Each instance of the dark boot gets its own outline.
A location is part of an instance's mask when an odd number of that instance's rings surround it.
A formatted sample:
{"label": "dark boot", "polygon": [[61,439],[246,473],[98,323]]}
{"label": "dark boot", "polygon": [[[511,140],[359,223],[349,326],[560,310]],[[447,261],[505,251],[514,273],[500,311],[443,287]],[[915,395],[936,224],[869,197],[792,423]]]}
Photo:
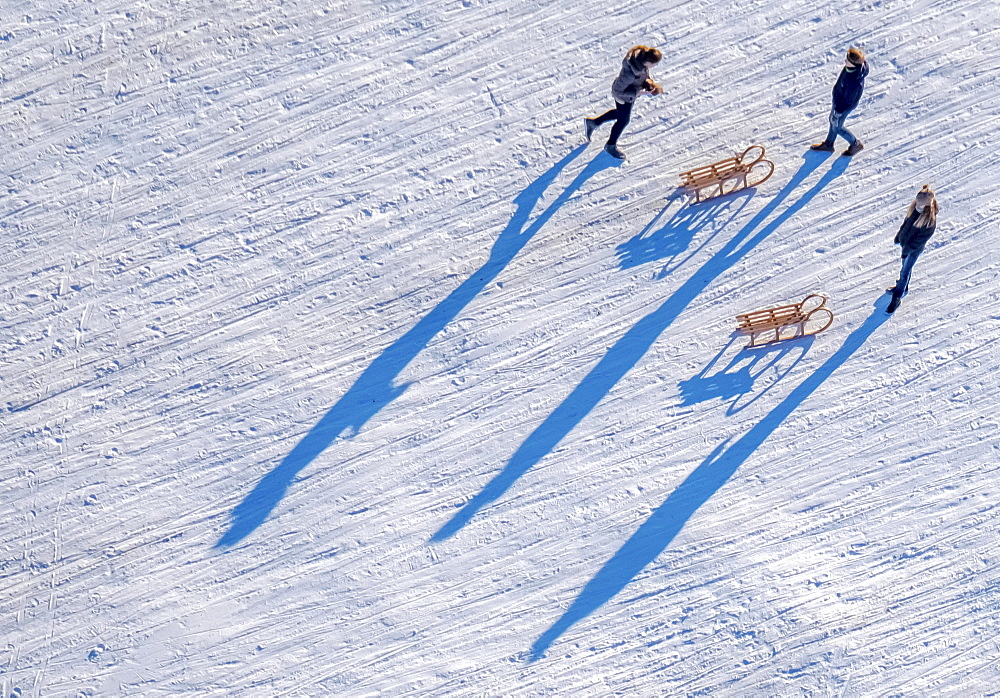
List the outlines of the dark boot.
{"label": "dark boot", "polygon": [[899,306],[901,301],[901,296],[893,294],[890,302],[886,309],[886,313],[890,314],[894,313]]}
{"label": "dark boot", "polygon": [[834,147],[833,143],[826,141],[822,141],[824,142],[814,144],[810,146],[811,150],[826,152],[834,152]]}
{"label": "dark boot", "polygon": [[604,151],[613,157],[620,160],[624,160],[626,156],[623,152],[618,149],[616,144],[609,143],[604,146]]}
{"label": "dark boot", "polygon": [[862,150],[864,146],[860,140],[857,140],[844,151],[841,155],[850,157],[853,156]]}
{"label": "dark boot", "polygon": [[584,122],[585,130],[585,136],[588,143],[591,141],[591,137],[593,132],[597,127],[598,125],[595,119],[589,118],[585,118]]}

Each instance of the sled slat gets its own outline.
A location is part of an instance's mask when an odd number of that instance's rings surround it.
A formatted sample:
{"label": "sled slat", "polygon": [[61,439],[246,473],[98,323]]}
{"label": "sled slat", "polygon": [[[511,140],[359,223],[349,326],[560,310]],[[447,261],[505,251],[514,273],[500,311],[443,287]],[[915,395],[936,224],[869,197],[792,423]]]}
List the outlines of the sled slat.
{"label": "sled slat", "polygon": [[[770,177],[773,172],[774,167],[772,162],[764,158],[765,148],[755,145],[744,151],[741,155],[723,160],[715,163],[694,168],[688,171],[680,173],[683,188],[695,196],[696,203],[718,196],[735,192],[749,187],[758,185]],[[755,166],[759,166],[760,172],[767,171],[758,179],[755,175],[753,183],[747,183]],[[749,155],[759,152],[756,158],[751,159]],[[728,190],[725,185],[732,183]]]}
{"label": "sled slat", "polygon": [[[818,294],[810,294],[800,302],[771,308],[752,311],[736,315],[737,332],[751,336],[749,348],[772,342],[815,334],[828,328],[832,323],[834,316],[831,310],[825,307],[826,298]],[[827,317],[827,322],[820,328],[806,332],[805,324],[815,316],[820,319],[824,313]],[[757,336],[765,333],[773,333],[773,337],[761,343],[757,343]],[[796,333],[790,336],[783,336],[782,330],[793,327],[797,329]],[[809,304],[810,299],[819,299],[819,304]]]}

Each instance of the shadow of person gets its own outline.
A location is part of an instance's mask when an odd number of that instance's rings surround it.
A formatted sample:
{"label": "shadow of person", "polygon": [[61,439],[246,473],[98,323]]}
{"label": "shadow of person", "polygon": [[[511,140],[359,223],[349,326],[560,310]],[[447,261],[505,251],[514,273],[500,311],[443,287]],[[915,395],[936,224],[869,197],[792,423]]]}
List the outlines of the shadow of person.
{"label": "shadow of person", "polygon": [[530,214],[548,188],[567,165],[586,150],[580,145],[556,163],[514,199],[516,209],[509,223],[497,238],[485,263],[406,333],[383,351],[362,373],[350,388],[279,464],[265,476],[233,511],[229,527],[215,547],[232,546],[246,537],[264,521],[283,497],[297,474],[307,466],[339,436],[350,429],[355,433],[370,419],[404,392],[408,386],[396,384],[397,377],[438,332],[457,316],[506,266],[533,236],[590,177],[615,163],[613,159],[601,153],[584,168],[549,206],[529,224]]}
{"label": "shadow of person", "polygon": [[644,355],[659,336],[699,294],[706,286],[735,264],[764,239],[797,212],[820,191],[845,170],[847,158],[842,158],[797,200],[769,223],[754,234],[758,227],[824,159],[807,153],[800,168],[780,192],[741,230],[667,299],[660,307],[641,319],[616,342],[568,396],[526,439],[499,473],[432,536],[431,541],[436,542],[449,538],[464,526],[481,509],[501,496],[526,472],[554,448]]}
{"label": "shadow of person", "polygon": [[719,446],[679,485],[586,585],[572,604],[550,629],[541,635],[531,648],[531,661],[540,659],[551,645],[569,628],[595,611],[615,596],[666,548],[690,518],[736,471],[787,418],[793,411],[812,395],[842,366],[855,354],[887,319],[885,311],[889,299],[883,296],[877,300],[869,317],[847,337],[842,346],[814,372],[795,388],[767,415],[734,443],[725,442]]}

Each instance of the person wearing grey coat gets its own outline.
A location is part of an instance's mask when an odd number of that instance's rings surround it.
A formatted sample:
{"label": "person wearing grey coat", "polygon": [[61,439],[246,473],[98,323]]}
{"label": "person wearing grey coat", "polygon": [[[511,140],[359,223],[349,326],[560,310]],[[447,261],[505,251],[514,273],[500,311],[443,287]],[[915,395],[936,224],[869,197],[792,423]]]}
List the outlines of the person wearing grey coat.
{"label": "person wearing grey coat", "polygon": [[632,105],[640,94],[646,93],[656,95],[662,94],[662,88],[650,78],[649,70],[662,59],[662,53],[655,48],[639,45],[631,48],[625,55],[620,73],[612,84],[612,95],[615,102],[614,108],[595,118],[585,118],[585,134],[589,143],[593,132],[599,126],[610,121],[615,122],[608,140],[604,148],[607,153],[618,159],[624,159],[624,155],[617,147],[618,140],[630,120]]}

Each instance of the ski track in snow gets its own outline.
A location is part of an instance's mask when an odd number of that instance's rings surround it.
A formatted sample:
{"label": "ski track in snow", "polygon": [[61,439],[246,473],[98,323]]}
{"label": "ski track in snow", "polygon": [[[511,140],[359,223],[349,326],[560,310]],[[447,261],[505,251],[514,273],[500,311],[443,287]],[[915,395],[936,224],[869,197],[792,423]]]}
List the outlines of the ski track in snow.
{"label": "ski track in snow", "polygon": [[[534,4],[499,1],[136,4],[99,2],[9,4],[0,37],[4,202],[0,218],[0,422],[5,454],[0,461],[0,683],[4,696],[147,694],[458,694],[989,695],[1000,682],[1000,541],[998,530],[1000,315],[995,237],[1000,211],[991,187],[1000,101],[1000,8],[985,0],[884,0],[854,5],[687,0],[609,8],[591,0]],[[605,110],[622,53],[637,42],[663,47],[668,60],[653,70],[667,94],[640,102],[622,142],[630,160],[616,167],[597,146],[582,147],[581,118]],[[838,317],[828,332],[752,351],[731,335],[735,313],[799,298],[820,289]],[[766,145],[777,174],[759,189],[692,208],[675,191],[678,172],[755,144]],[[853,161],[805,152],[825,131],[830,91],[847,46],[863,46],[873,67],[864,99],[848,124],[867,146]],[[892,235],[914,193],[926,181],[938,190],[942,218],[899,311],[888,320],[881,291],[899,271]]]}

